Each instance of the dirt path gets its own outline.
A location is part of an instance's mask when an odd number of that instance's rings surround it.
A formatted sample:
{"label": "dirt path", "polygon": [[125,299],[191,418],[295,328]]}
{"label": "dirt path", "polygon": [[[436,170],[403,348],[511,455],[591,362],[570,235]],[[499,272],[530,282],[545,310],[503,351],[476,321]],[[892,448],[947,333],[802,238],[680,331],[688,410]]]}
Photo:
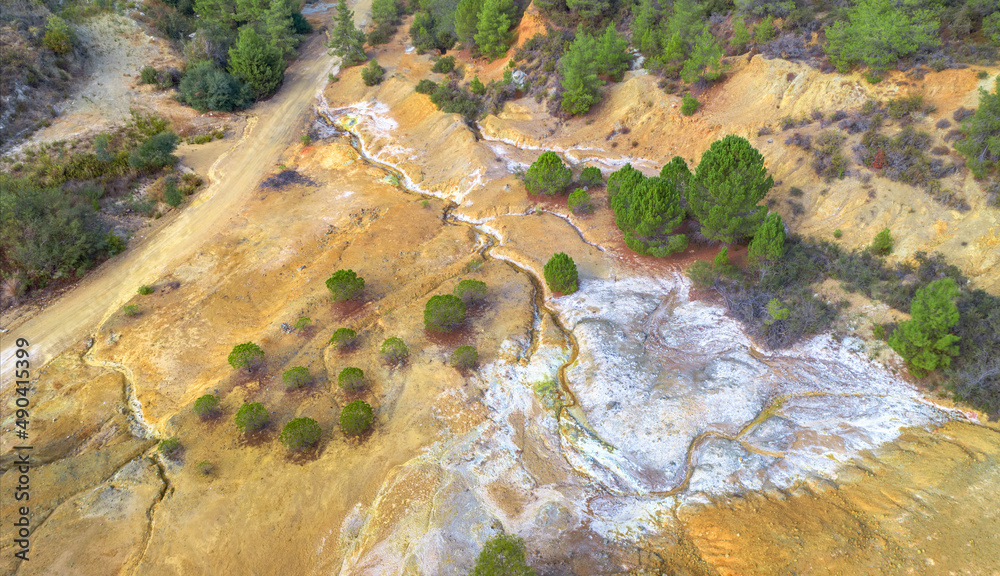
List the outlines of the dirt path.
{"label": "dirt path", "polygon": [[[325,85],[325,79],[335,63],[323,46],[324,36],[316,34],[303,46],[299,59],[287,70],[283,87],[271,100],[257,106],[242,139],[217,161],[210,173],[213,183],[160,232],[105,264],[37,316],[3,336],[0,359],[5,367],[13,354],[16,340],[23,337],[29,340],[33,367],[39,367],[67,347],[77,342],[135,293],[139,285],[151,283],[196,252],[210,238],[228,226],[229,218],[252,193],[261,179],[277,162],[281,153],[293,140],[315,101],[317,89]],[[9,377],[0,383],[0,390],[9,385]]]}

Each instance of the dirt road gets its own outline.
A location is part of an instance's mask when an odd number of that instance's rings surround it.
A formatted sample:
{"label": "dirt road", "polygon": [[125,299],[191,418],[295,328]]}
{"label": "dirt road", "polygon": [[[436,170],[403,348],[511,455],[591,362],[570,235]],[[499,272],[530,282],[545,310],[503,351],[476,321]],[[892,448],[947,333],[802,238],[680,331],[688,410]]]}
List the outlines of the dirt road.
{"label": "dirt road", "polygon": [[[6,367],[14,352],[15,341],[23,337],[29,341],[33,368],[40,367],[66,348],[81,340],[134,294],[140,285],[149,284],[198,251],[205,241],[226,227],[230,218],[250,196],[266,172],[274,167],[280,155],[298,135],[304,118],[310,113],[318,90],[322,89],[337,59],[327,55],[324,45],[325,35],[315,34],[302,48],[299,59],[287,70],[283,87],[272,99],[255,107],[252,111],[256,117],[250,121],[242,139],[217,161],[210,172],[212,184],[162,230],[103,265],[41,313],[10,332],[2,335],[0,361]],[[0,391],[9,385],[11,370],[0,384]]]}

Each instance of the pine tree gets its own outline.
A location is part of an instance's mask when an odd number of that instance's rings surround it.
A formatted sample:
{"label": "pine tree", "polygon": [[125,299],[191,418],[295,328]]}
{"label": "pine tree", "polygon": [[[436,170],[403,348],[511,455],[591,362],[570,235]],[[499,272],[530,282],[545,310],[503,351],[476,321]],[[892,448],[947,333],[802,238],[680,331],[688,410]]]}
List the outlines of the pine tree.
{"label": "pine tree", "polygon": [[[504,10],[505,0],[485,0],[481,9],[477,26],[478,33],[474,37],[475,41],[483,55],[491,61],[505,54],[512,39],[509,31],[511,20]],[[505,1],[509,4],[510,0]]]}
{"label": "pine tree", "polygon": [[685,41],[690,43],[694,38],[705,26],[704,12],[699,6],[697,0],[675,0],[673,7],[673,13],[670,18],[667,27],[667,34],[672,36],[674,34],[680,34]]}
{"label": "pine tree", "polygon": [[658,50],[654,52],[654,34],[657,28],[657,23],[659,18],[659,14],[651,0],[641,0],[640,4],[634,11],[634,16],[631,25],[631,31],[633,42],[640,51],[648,58],[652,57]]}
{"label": "pine tree", "polygon": [[916,294],[911,304],[911,320],[901,322],[888,340],[888,345],[905,360],[910,371],[914,376],[922,377],[939,368],[946,368],[950,366],[951,358],[959,353],[959,336],[952,334],[951,330],[959,321],[959,312],[954,299],[961,293],[954,279],[946,277],[917,290]]}
{"label": "pine tree", "polygon": [[261,27],[263,36],[273,45],[281,50],[284,58],[291,59],[295,54],[295,50],[299,43],[299,39],[294,33],[295,28],[293,15],[297,10],[290,0],[274,0],[263,15]]}
{"label": "pine tree", "polygon": [[710,240],[730,244],[752,236],[766,215],[766,208],[759,205],[773,185],[773,180],[764,166],[764,158],[746,139],[732,134],[712,144],[702,156],[687,195],[689,208],[702,227],[702,234]]}
{"label": "pine tree", "polygon": [[661,257],[684,250],[687,246],[687,236],[674,233],[687,216],[682,203],[682,195],[676,181],[657,177],[632,180],[620,188],[619,192],[609,201],[615,213],[616,223],[625,235],[626,245],[635,252]]}
{"label": "pine tree", "polygon": [[931,10],[902,7],[892,0],[861,0],[847,11],[847,22],[837,22],[826,30],[827,45],[826,50],[831,59],[841,72],[845,72],[854,64],[861,62],[873,70],[879,71],[888,69],[901,57],[911,54],[921,47],[933,47],[940,44],[938,33],[939,22]]}
{"label": "pine tree", "polygon": [[723,68],[721,62],[724,51],[721,46],[706,26],[697,37],[689,56],[685,62],[681,71],[681,78],[688,83],[693,83],[703,78],[710,81],[716,80],[721,76]]}
{"label": "pine tree", "polygon": [[277,47],[267,42],[251,26],[246,26],[240,29],[240,34],[236,44],[229,50],[230,72],[250,86],[257,98],[262,98],[273,94],[280,85],[283,79],[285,65],[281,50]]}
{"label": "pine tree", "polygon": [[674,74],[682,68],[687,51],[687,45],[680,32],[676,32],[671,35],[663,48],[662,53],[654,60],[670,74]]}
{"label": "pine tree", "polygon": [[353,66],[366,61],[367,57],[364,50],[365,34],[354,26],[354,14],[347,6],[345,0],[339,0],[337,7],[337,14],[334,18],[334,28],[326,45],[330,50],[330,55],[340,56],[343,66]]}
{"label": "pine tree", "polygon": [[459,42],[465,46],[471,48],[475,43],[475,36],[478,31],[479,14],[484,4],[484,0],[460,0],[455,11],[455,32]]}
{"label": "pine tree", "polygon": [[596,39],[579,31],[576,38],[560,61],[561,84],[564,90],[562,97],[562,107],[564,111],[576,115],[585,113],[600,99],[598,90],[605,83],[597,77],[597,69],[598,49]]}
{"label": "pine tree", "polygon": [[995,88],[992,94],[980,89],[980,102],[975,114],[963,121],[962,129],[965,136],[954,147],[968,159],[968,164],[974,175],[980,178],[984,177],[991,171],[1000,166],[1000,76],[995,80]]}
{"label": "pine tree", "polygon": [[554,195],[563,192],[571,181],[571,170],[564,165],[560,157],[552,151],[548,151],[541,154],[525,173],[525,185],[529,193],[533,194]]}
{"label": "pine tree", "polygon": [[578,271],[572,258],[564,253],[555,253],[545,265],[543,269],[546,282],[550,290],[567,294],[575,292],[578,288]]}
{"label": "pine tree", "polygon": [[598,41],[597,69],[603,71],[610,78],[616,82],[621,81],[625,72],[629,68],[630,57],[627,52],[628,42],[618,34],[613,25],[609,24],[605,31]]}
{"label": "pine tree", "polygon": [[476,75],[470,83],[470,91],[474,94],[479,95],[483,95],[486,91],[486,87]]}
{"label": "pine tree", "polygon": [[624,189],[627,189],[635,185],[645,177],[642,173],[635,169],[628,162],[624,166],[610,175],[607,182],[607,189],[609,202]]}
{"label": "pine tree", "polygon": [[394,24],[398,20],[399,14],[398,7],[395,0],[373,0],[371,6],[372,20],[377,23],[382,24]]}
{"label": "pine tree", "polygon": [[780,215],[776,213],[770,213],[759,226],[749,246],[748,253],[748,259],[752,262],[768,261],[773,262],[777,261],[783,256],[785,248],[784,244],[786,239],[784,224]]}

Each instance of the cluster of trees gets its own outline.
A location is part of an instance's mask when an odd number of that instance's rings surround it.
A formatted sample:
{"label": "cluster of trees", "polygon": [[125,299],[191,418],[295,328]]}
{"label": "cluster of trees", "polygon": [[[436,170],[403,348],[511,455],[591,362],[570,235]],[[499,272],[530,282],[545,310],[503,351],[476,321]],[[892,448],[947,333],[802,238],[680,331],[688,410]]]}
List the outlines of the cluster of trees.
{"label": "cluster of trees", "polygon": [[559,69],[563,91],[561,106],[564,111],[570,114],[584,114],[599,101],[599,88],[604,85],[605,80],[620,81],[630,65],[631,57],[628,53],[628,43],[610,23],[602,34],[596,37],[580,30],[560,61]]}
{"label": "cluster of trees", "polygon": [[632,43],[647,59],[646,67],[663,73],[671,77],[679,77],[690,84],[700,80],[714,80],[720,77],[724,69],[721,59],[724,54],[723,47],[710,30],[706,17],[708,13],[707,6],[694,0],[676,0],[669,10],[652,0],[642,0],[635,12],[631,27]]}
{"label": "cluster of trees", "polygon": [[641,254],[664,256],[685,250],[689,242],[689,231],[693,230],[706,241],[732,244],[752,238],[751,252],[755,258],[773,259],[781,250],[784,240],[784,226],[778,214],[767,215],[767,208],[759,204],[774,184],[764,165],[764,157],[745,139],[732,134],[713,143],[703,155],[694,173],[690,172],[683,158],[676,157],[662,167],[659,176],[647,177],[627,164],[608,178],[609,203],[615,214],[616,223],[624,234],[627,247]]}
{"label": "cluster of trees", "polygon": [[230,111],[245,108],[258,99],[266,98],[275,93],[282,83],[286,66],[294,57],[302,35],[311,31],[311,27],[302,15],[298,3],[291,0],[194,0],[155,1],[150,9],[152,16],[150,23],[168,38],[182,43],[187,63],[179,88],[181,100],[202,112],[210,110]]}

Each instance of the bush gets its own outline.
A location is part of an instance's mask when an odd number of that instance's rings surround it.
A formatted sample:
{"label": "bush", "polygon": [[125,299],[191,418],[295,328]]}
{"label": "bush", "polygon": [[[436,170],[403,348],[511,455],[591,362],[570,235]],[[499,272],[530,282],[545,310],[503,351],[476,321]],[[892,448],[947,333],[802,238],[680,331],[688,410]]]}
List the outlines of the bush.
{"label": "bush", "polygon": [[153,294],[154,290],[151,286],[147,285],[143,285],[138,288],[137,293],[141,295],[148,295]]}
{"label": "bush", "polygon": [[506,534],[500,534],[487,540],[469,576],[535,576],[536,571],[527,565],[526,554],[526,548],[523,540],[515,536]]}
{"label": "bush", "polygon": [[245,368],[250,372],[263,361],[264,355],[264,351],[256,344],[251,342],[235,345],[228,357],[228,362],[232,368],[237,369]]}
{"label": "bush", "polygon": [[195,400],[193,410],[196,415],[203,420],[206,420],[214,417],[218,415],[220,410],[219,407],[220,400],[217,396],[210,394],[206,394]]}
{"label": "bush", "polygon": [[140,71],[140,81],[144,84],[151,85],[158,84],[158,71],[153,67],[148,65],[143,67]]}
{"label": "bush", "polygon": [[65,20],[55,15],[50,15],[46,25],[46,30],[43,39],[43,44],[59,56],[64,56],[72,51],[77,41],[77,38],[74,30]]}
{"label": "bush", "polygon": [[244,403],[237,412],[235,416],[235,423],[239,430],[244,433],[260,431],[267,425],[269,418],[269,413],[262,403],[256,402],[251,403]]}
{"label": "bush", "polygon": [[462,370],[472,369],[478,362],[478,351],[474,346],[464,345],[458,347],[451,356],[450,363],[453,367]]}
{"label": "bush", "polygon": [[569,256],[564,253],[555,253],[544,266],[544,276],[549,289],[555,292],[559,292],[565,294],[570,294],[574,292],[578,289],[578,272],[575,263]]}
{"label": "bush", "polygon": [[390,364],[397,365],[403,363],[407,358],[409,354],[408,348],[402,339],[398,337],[390,337],[383,342],[380,348],[380,353],[383,359]]}
{"label": "bush", "polygon": [[180,442],[177,438],[169,438],[161,441],[158,446],[159,452],[165,457],[169,459],[174,459],[178,457],[182,450],[182,446]]}
{"label": "bush", "polygon": [[445,56],[437,59],[432,66],[432,72],[441,73],[446,74],[454,70],[456,62],[455,58],[452,56]]}
{"label": "bush", "polygon": [[336,302],[343,302],[355,297],[364,289],[365,283],[364,279],[358,276],[353,270],[347,269],[342,269],[334,272],[332,276],[326,280],[326,286],[331,293],[332,299]]}
{"label": "bush", "polygon": [[785,235],[784,225],[780,215],[776,213],[770,213],[758,228],[749,246],[748,253],[748,261],[755,263],[765,260],[773,262],[780,260],[784,253]]}
{"label": "bush", "polygon": [[385,74],[385,69],[378,64],[376,60],[372,59],[369,63],[369,65],[362,69],[361,75],[364,83],[367,86],[373,86],[381,83]]}
{"label": "bush", "polygon": [[604,183],[602,174],[599,168],[592,166],[587,166],[582,171],[579,178],[579,184],[583,187],[590,188],[600,186]]}
{"label": "bush", "polygon": [[438,86],[436,83],[428,79],[422,79],[416,84],[415,91],[418,93],[430,95],[430,94],[434,93]]}
{"label": "bush", "polygon": [[352,329],[343,327],[336,330],[331,337],[330,343],[340,350],[345,350],[354,346],[357,341],[357,333]]}
{"label": "bush", "polygon": [[700,260],[693,263],[687,270],[687,275],[698,288],[707,289],[713,285],[718,277],[718,274],[712,264]]}
{"label": "bush", "polygon": [[524,179],[525,185],[529,193],[534,194],[553,195],[561,193],[569,184],[572,177],[570,169],[564,165],[560,157],[555,152],[545,151],[532,164],[527,171]]}
{"label": "bush", "polygon": [[203,61],[190,65],[181,80],[178,89],[183,101],[202,113],[212,110],[228,112],[245,108],[253,103],[253,90],[234,76],[219,68],[213,62]]}
{"label": "bush", "polygon": [[481,281],[470,279],[464,279],[459,282],[453,290],[453,294],[462,300],[466,305],[470,305],[481,302],[485,299],[487,291],[487,285]]}
{"label": "bush", "polygon": [[432,102],[440,110],[446,113],[454,113],[461,114],[466,120],[473,120],[479,115],[479,101],[462,88],[454,80],[447,83],[439,85],[433,92],[430,97]]}
{"label": "bush", "polygon": [[138,305],[132,304],[124,305],[122,309],[126,316],[131,317],[137,316],[140,312]]}
{"label": "bush", "polygon": [[295,366],[285,371],[282,375],[282,380],[287,390],[295,390],[307,386],[311,383],[312,378],[307,368],[300,366]]}
{"label": "bush", "polygon": [[342,369],[338,376],[338,386],[345,391],[352,392],[359,390],[365,386],[364,372],[360,368],[352,367]]}
{"label": "bush", "polygon": [[156,171],[168,166],[175,164],[179,159],[171,153],[176,149],[180,139],[174,132],[164,131],[151,136],[130,154],[128,158],[129,165],[136,170],[149,172]]}
{"label": "bush", "polygon": [[176,178],[171,177],[166,180],[164,191],[164,200],[170,207],[177,207],[183,202],[183,195],[177,184]]}
{"label": "bush", "polygon": [[344,434],[348,436],[358,436],[369,430],[373,421],[373,411],[371,406],[362,400],[357,400],[350,403],[343,408],[339,420],[341,428]]}
{"label": "bush", "polygon": [[322,431],[319,425],[314,419],[306,417],[300,417],[289,421],[284,427],[279,436],[279,441],[292,451],[301,451],[315,446],[319,441],[322,435]]}
{"label": "bush", "polygon": [[577,214],[589,213],[593,211],[594,207],[590,193],[582,189],[577,189],[569,195],[568,204],[571,210]]}
{"label": "bush", "polygon": [[425,329],[434,332],[448,332],[454,330],[464,321],[467,310],[466,304],[459,298],[453,295],[436,295],[429,299],[425,307],[424,315]]}
{"label": "bush", "polygon": [[203,461],[199,461],[195,466],[198,472],[204,476],[208,476],[212,475],[215,470],[215,465],[209,461],[205,460]]}
{"label": "bush", "polygon": [[888,228],[885,228],[877,234],[870,247],[872,252],[878,255],[886,255],[892,252],[894,241]]}
{"label": "bush", "polygon": [[686,116],[693,115],[697,111],[700,106],[700,102],[695,98],[687,94],[683,94],[682,100],[681,113]]}
{"label": "bush", "polygon": [[959,322],[959,311],[954,301],[960,292],[953,278],[943,278],[917,290],[910,309],[911,320],[901,322],[888,340],[888,345],[905,360],[912,375],[922,377],[939,368],[946,368],[950,366],[951,358],[959,353],[959,336],[952,334],[952,328]]}

